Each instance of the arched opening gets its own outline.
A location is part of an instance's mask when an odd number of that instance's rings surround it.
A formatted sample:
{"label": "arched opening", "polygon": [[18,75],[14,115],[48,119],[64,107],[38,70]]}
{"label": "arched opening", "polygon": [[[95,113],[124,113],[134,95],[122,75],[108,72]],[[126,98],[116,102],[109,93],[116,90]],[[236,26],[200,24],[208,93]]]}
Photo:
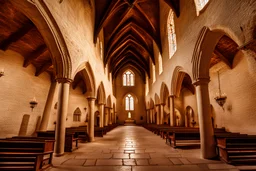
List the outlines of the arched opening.
{"label": "arched opening", "polygon": [[195,127],[196,122],[194,118],[194,111],[192,107],[191,106],[187,106],[185,112],[185,126],[188,127]]}

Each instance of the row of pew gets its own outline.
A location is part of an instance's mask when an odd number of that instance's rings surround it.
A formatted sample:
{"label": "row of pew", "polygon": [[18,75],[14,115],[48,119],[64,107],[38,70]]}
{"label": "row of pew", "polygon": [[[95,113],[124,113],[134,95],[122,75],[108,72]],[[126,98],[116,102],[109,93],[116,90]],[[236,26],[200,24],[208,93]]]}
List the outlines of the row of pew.
{"label": "row of pew", "polygon": [[[37,136],[17,136],[6,138],[0,138],[0,170],[8,170],[39,171],[44,170],[50,166],[52,166],[52,160],[54,151],[55,135],[55,131],[37,131]],[[89,138],[87,132],[87,126],[81,126],[79,127],[74,127],[66,128],[65,141],[65,152],[71,152],[78,148],[78,143],[83,142],[88,142]],[[109,131],[115,128],[118,124],[113,124],[103,128],[95,127],[95,136],[102,137]]]}
{"label": "row of pew", "polygon": [[[214,134],[216,145],[216,149],[219,159],[230,164],[238,165],[249,164],[256,164],[256,135],[250,135],[231,132],[226,131],[225,128],[214,128]],[[200,147],[200,132],[199,128],[185,127],[172,127],[167,125],[146,124],[142,126],[149,130],[158,135],[162,138],[166,140],[166,143],[170,144],[174,148],[184,147],[189,148],[196,146]]]}

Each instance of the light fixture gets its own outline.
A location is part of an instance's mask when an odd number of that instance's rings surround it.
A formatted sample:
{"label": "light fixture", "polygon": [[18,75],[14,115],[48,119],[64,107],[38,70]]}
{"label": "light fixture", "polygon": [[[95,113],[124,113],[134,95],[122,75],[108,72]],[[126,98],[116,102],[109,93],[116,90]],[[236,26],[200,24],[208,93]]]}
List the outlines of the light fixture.
{"label": "light fixture", "polygon": [[30,104],[30,108],[31,108],[33,112],[33,108],[35,108],[37,106],[38,102],[37,102],[35,97],[28,103]]}
{"label": "light fixture", "polygon": [[4,76],[4,69],[1,69],[0,73],[0,77]]}
{"label": "light fixture", "polygon": [[227,98],[226,94],[221,92],[220,84],[219,71],[217,72],[218,74],[218,82],[219,90],[216,94],[216,97],[214,98],[216,101],[223,109],[224,111],[224,107],[223,107],[225,103]]}

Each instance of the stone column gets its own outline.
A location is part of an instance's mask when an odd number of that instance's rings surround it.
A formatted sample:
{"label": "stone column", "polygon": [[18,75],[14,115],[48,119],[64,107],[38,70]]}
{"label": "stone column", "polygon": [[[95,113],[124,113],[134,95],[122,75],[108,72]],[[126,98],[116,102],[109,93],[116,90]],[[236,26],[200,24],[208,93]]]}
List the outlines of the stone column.
{"label": "stone column", "polygon": [[117,116],[117,112],[115,110],[114,118],[115,116],[114,121],[114,123],[117,123],[117,118],[116,120]]}
{"label": "stone column", "polygon": [[150,117],[149,112],[150,109],[146,109],[146,123],[149,124],[150,122],[149,123],[150,118],[149,115]]}
{"label": "stone column", "polygon": [[170,126],[176,126],[175,112],[174,101],[175,96],[174,95],[170,95],[172,96],[169,96],[170,106]]}
{"label": "stone column", "polygon": [[110,122],[108,122],[110,126],[111,124],[112,126],[112,108],[108,108],[109,112],[108,113],[109,117],[108,121]]}
{"label": "stone column", "polygon": [[156,119],[156,124],[159,125],[160,124],[160,120],[159,117],[160,119],[159,115],[160,117],[159,112],[159,108],[160,110],[159,104],[157,104],[155,105],[157,113],[156,116],[157,114]]}
{"label": "stone column", "polygon": [[152,107],[149,111],[150,117],[150,122],[152,125],[153,121],[153,114],[151,113],[153,113],[152,109],[153,111]]}
{"label": "stone column", "polygon": [[99,104],[99,108],[100,118],[100,127],[104,127],[104,104],[100,103],[102,104]]}
{"label": "stone column", "polygon": [[59,88],[58,97],[57,118],[56,122],[55,139],[55,156],[60,156],[64,154],[65,140],[65,130],[66,118],[68,110],[68,106],[69,94],[70,84],[71,80],[67,79],[60,79],[56,81],[60,82],[59,83],[58,90]]}
{"label": "stone column", "polygon": [[105,115],[104,119],[105,117],[105,121],[104,125],[107,126],[108,126],[108,121],[109,115],[108,117],[109,108],[105,106],[104,111],[105,111]]}
{"label": "stone column", "polygon": [[89,140],[90,142],[94,141],[94,115],[95,99],[97,98],[91,97],[87,98],[88,100],[88,109],[89,107],[88,112],[89,117],[88,124],[88,130]]}
{"label": "stone column", "polygon": [[159,124],[162,125],[163,124],[164,116],[164,104],[160,104],[159,107],[159,121],[160,119]]}
{"label": "stone column", "polygon": [[42,131],[46,131],[47,129],[50,116],[52,107],[53,100],[55,92],[57,86],[57,82],[55,81],[53,82],[52,82],[49,90],[45,106],[43,114],[42,119],[39,130]]}
{"label": "stone column", "polygon": [[201,143],[201,157],[206,159],[210,159],[216,157],[216,150],[214,138],[214,131],[212,126],[210,110],[209,90],[208,89],[209,78],[202,78],[200,79],[193,84],[196,85],[196,93],[197,103],[199,122],[200,133]]}

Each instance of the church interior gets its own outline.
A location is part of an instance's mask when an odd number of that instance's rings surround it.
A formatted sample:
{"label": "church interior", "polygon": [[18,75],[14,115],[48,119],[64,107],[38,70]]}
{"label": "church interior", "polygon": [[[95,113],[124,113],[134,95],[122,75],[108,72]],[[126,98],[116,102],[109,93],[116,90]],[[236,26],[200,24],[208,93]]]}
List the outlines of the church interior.
{"label": "church interior", "polygon": [[228,171],[247,170],[256,170],[256,28],[256,0],[0,0],[0,129],[0,170],[32,170],[36,171],[47,170],[51,171],[68,170],[103,170],[146,171],[157,170],[216,170]]}

